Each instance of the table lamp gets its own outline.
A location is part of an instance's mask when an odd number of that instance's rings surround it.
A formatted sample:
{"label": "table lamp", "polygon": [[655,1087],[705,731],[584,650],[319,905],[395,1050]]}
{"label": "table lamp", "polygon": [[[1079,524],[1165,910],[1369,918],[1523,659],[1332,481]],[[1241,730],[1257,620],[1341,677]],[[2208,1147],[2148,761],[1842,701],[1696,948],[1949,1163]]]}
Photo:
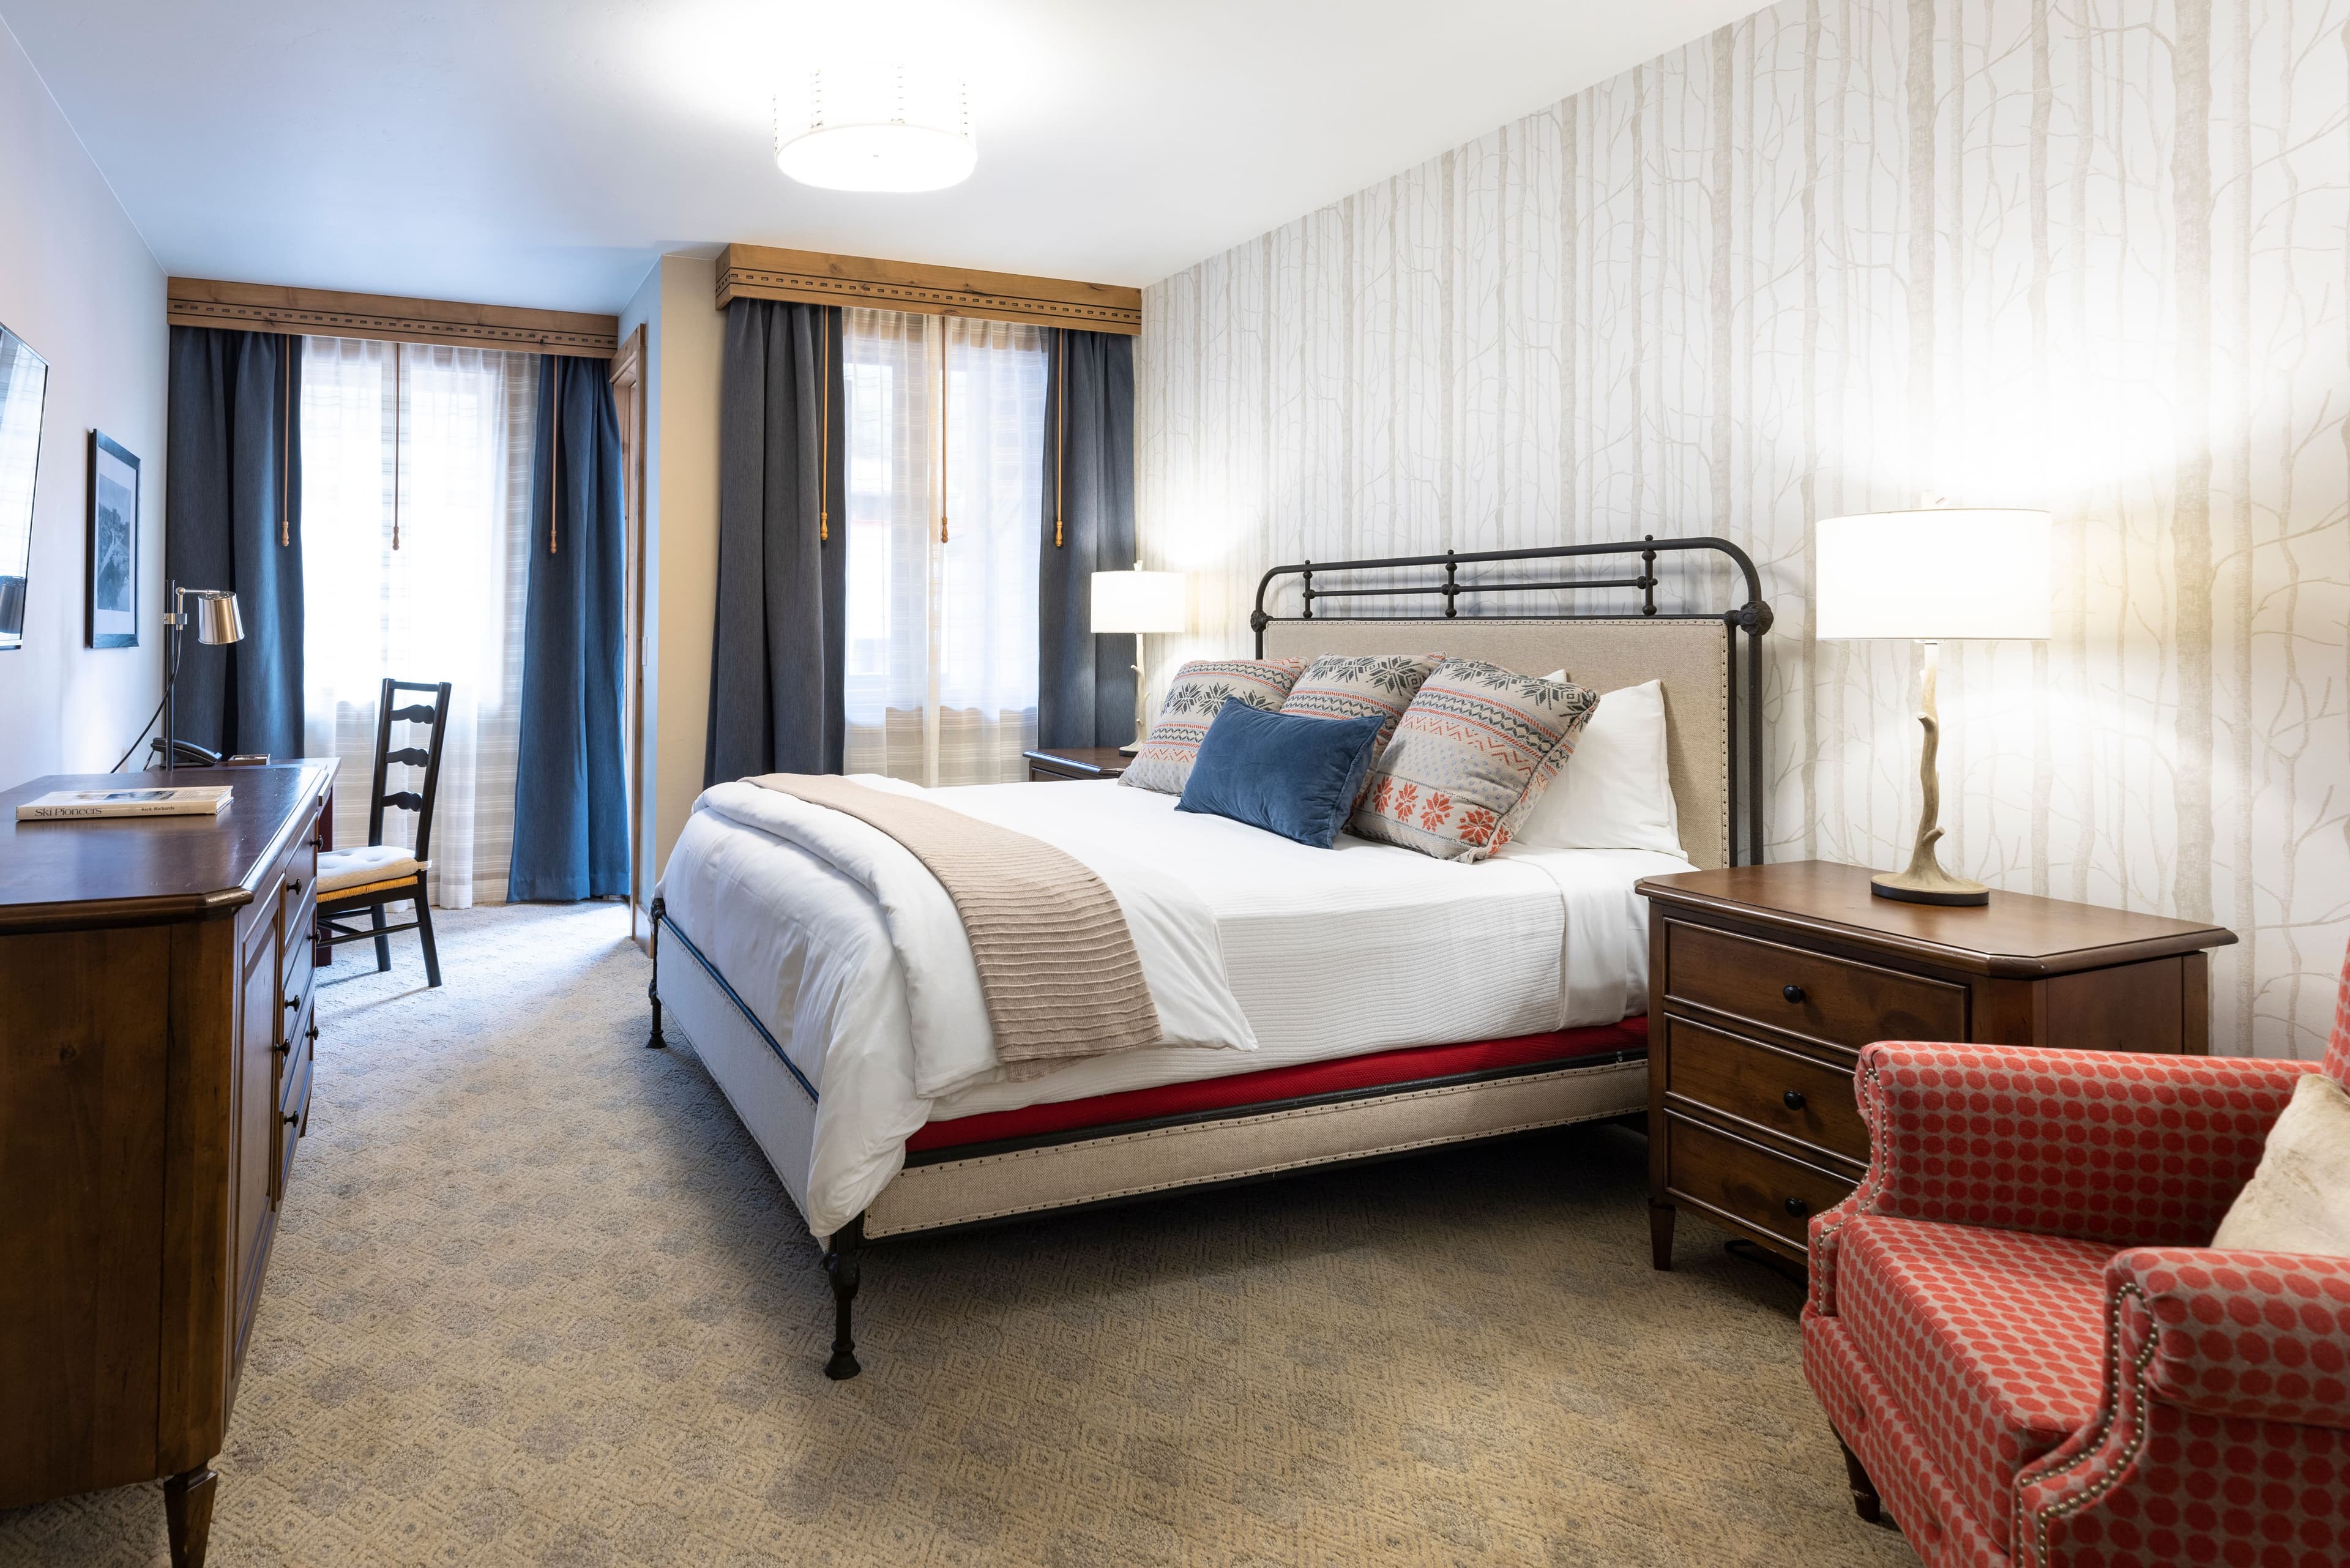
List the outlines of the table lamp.
{"label": "table lamp", "polygon": [[1816,639],[1907,639],[1923,643],[1921,816],[1908,869],[1872,877],[1872,892],[1878,897],[1921,904],[1979,906],[1990,901],[1988,887],[1950,875],[1939,863],[1938,719],[1936,695],[1939,641],[1959,639],[2046,639],[2051,626],[2051,518],[2044,511],[2014,509],[1948,508],[1846,516],[1818,523],[1814,548]]}
{"label": "table lamp", "polygon": [[1135,639],[1135,742],[1118,748],[1122,755],[1134,755],[1146,733],[1140,638],[1145,634],[1182,632],[1186,624],[1186,597],[1183,573],[1144,570],[1139,561],[1133,570],[1091,573],[1091,631],[1097,634],[1133,633]]}
{"label": "table lamp", "polygon": [[[230,644],[242,640],[244,635],[236,594],[232,591],[185,588],[175,582],[167,585],[167,596],[172,607],[164,618],[172,638],[168,671],[162,755],[164,772],[176,772],[176,681],[180,668],[182,643],[186,628],[193,624],[201,645]],[[196,601],[192,614],[187,604],[190,599]]]}

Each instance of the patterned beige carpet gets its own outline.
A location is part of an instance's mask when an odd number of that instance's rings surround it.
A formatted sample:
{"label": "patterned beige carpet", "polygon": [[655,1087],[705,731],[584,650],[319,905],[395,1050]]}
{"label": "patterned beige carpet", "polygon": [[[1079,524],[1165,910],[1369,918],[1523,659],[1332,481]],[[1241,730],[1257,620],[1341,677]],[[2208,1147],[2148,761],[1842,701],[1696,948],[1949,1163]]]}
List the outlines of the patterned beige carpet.
{"label": "patterned beige carpet", "polygon": [[[1641,1139],[1603,1127],[877,1252],[868,1259],[858,1334],[868,1374],[842,1386],[822,1378],[829,1302],[798,1216],[691,1051],[644,1052],[646,970],[616,909],[491,909],[444,918],[444,989],[425,992],[412,940],[384,977],[346,961],[325,975],[317,1087],[224,1457],[212,1560],[217,1564],[1036,1564],[1465,1563],[1581,1564],[1915,1563],[1897,1535],[1853,1517],[1835,1448],[1796,1369],[1795,1289],[1686,1226],[1675,1275],[1648,1269]],[[158,1490],[142,1486],[0,1515],[0,1564],[147,1565],[167,1561]]]}

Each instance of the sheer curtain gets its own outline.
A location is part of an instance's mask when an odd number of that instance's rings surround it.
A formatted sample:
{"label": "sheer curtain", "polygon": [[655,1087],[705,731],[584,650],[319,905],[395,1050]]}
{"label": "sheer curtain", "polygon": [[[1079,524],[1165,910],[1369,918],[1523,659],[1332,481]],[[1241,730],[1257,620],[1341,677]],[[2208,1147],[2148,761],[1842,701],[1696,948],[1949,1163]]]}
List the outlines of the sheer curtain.
{"label": "sheer curtain", "polygon": [[843,349],[848,562],[846,767],[937,785],[1016,781],[1025,775],[1021,753],[1035,744],[1037,693],[1037,576],[1047,365],[1044,329],[1027,325],[852,308],[844,312]]}
{"label": "sheer curtain", "polygon": [[[380,682],[383,679],[453,683],[435,808],[429,893],[438,908],[504,900],[513,835],[537,355],[469,348],[314,337],[306,340],[301,398],[306,618],[306,739],[308,754],[340,757],[334,829],[338,846],[365,843]],[[394,764],[386,787],[421,789],[422,770]],[[414,816],[388,813],[386,838],[408,842]],[[390,746],[424,743],[426,727],[397,723]]]}

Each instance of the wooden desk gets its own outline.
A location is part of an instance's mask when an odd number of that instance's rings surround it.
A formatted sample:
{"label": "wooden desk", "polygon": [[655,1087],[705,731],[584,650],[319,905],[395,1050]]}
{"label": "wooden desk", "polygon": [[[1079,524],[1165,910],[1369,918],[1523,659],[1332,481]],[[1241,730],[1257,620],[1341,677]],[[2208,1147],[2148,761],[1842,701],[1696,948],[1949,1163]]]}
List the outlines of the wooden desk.
{"label": "wooden desk", "polygon": [[1669,1268],[1676,1208],[1687,1207],[1790,1259],[1804,1258],[1809,1216],[1843,1199],[1865,1175],[1871,1149],[1853,1092],[1859,1047],[1880,1039],[1976,1042],[2085,1050],[2204,1054],[2208,1049],[2207,950],[2238,940],[2224,928],[1999,890],[1981,907],[1936,907],[1873,898],[1866,868],[1810,860],[1646,877],[1636,888],[1648,898],[1651,1219],[1654,1267]]}
{"label": "wooden desk", "polygon": [[[337,764],[324,760],[273,767],[41,777],[0,795],[0,1508],[163,1477],[173,1563],[194,1568],[204,1559],[215,1478],[209,1462],[222,1449],[290,1164],[306,1121],[314,1054],[311,925],[320,805]],[[232,785],[233,803],[220,816],[17,823],[15,805],[50,790],[163,784]]]}

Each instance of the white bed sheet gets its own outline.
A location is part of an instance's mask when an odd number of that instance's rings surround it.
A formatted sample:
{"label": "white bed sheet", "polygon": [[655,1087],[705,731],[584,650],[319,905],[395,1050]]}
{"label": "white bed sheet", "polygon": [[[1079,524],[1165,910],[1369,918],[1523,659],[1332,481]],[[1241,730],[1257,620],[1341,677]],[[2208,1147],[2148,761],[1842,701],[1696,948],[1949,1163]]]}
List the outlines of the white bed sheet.
{"label": "white bed sheet", "polygon": [[670,913],[820,1092],[807,1220],[819,1237],[854,1218],[901,1167],[904,1139],[926,1121],[1418,1044],[1500,1037],[1615,1021],[1646,1008],[1646,908],[1631,888],[1639,877],[1692,869],[1685,860],[1648,851],[1508,849],[1480,866],[1461,866],[1342,836],[1334,850],[1316,850],[1222,818],[1174,811],[1175,797],[1101,782],[983,786],[926,792],[933,801],[1050,842],[1070,853],[1143,864],[1180,883],[1212,912],[1229,985],[1256,1036],[1255,1050],[1163,1047],[1094,1059],[1027,1082],[987,1082],[933,1101],[916,1095],[905,984],[886,922],[867,889],[806,850],[710,809],[696,809],[672,854],[660,890]]}

